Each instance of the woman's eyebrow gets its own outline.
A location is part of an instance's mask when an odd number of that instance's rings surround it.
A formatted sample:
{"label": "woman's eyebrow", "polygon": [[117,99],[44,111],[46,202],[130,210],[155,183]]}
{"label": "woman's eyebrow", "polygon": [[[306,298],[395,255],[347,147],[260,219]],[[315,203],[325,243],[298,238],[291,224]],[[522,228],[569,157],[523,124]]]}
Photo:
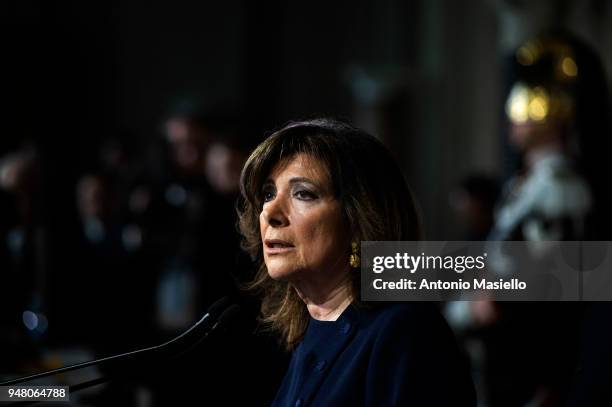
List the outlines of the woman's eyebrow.
{"label": "woman's eyebrow", "polygon": [[319,184],[311,179],[304,177],[293,177],[295,178],[291,178],[289,181],[290,184],[303,183],[303,182],[311,184],[316,187],[319,188],[320,188]]}
{"label": "woman's eyebrow", "polygon": [[[289,180],[289,184],[292,185],[300,183],[307,183],[313,185],[315,188],[322,189],[322,185],[310,178],[304,177],[294,177]],[[275,180],[271,178],[269,178],[265,181],[264,181],[261,188],[265,188],[270,186],[275,187],[276,185]]]}

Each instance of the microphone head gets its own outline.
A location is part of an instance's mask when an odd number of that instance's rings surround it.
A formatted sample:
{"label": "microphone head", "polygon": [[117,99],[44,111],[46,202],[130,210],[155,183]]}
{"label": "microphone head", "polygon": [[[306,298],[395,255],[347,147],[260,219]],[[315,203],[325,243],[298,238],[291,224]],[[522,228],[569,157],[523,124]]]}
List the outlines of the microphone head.
{"label": "microphone head", "polygon": [[240,313],[240,308],[237,304],[232,304],[229,308],[225,309],[219,317],[213,329],[225,328],[232,322],[237,318]]}
{"label": "microphone head", "polygon": [[219,324],[221,316],[225,319],[234,318],[238,308],[237,304],[230,307],[231,303],[229,297],[223,297],[211,305],[204,316],[192,326],[181,334],[163,344],[156,347],[158,352],[163,352],[170,355],[181,352],[191,347],[195,344],[206,338]]}
{"label": "microphone head", "polygon": [[[230,302],[229,300],[222,303],[219,301],[213,305],[215,307],[214,312],[222,310],[218,317],[214,316],[210,312],[201,320],[181,335],[174,339],[160,346],[159,349],[165,351],[167,357],[178,357],[190,352],[202,342],[217,332],[224,331],[231,323],[235,321],[240,313],[240,308],[237,304],[232,304],[228,307],[222,308],[220,304],[225,305]],[[205,322],[200,324],[203,320]]]}
{"label": "microphone head", "polygon": [[209,307],[207,310],[207,314],[208,314],[215,319],[220,315],[224,312],[223,311],[227,309],[231,303],[230,298],[226,296],[221,298],[215,302],[211,305]]}

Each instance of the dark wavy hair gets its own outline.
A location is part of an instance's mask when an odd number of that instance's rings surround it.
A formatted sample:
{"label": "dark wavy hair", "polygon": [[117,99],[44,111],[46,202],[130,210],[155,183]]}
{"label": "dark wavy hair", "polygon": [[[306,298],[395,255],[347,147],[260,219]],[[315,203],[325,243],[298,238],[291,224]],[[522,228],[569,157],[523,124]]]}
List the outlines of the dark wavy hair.
{"label": "dark wavy hair", "polygon": [[[289,282],[273,280],[268,274],[263,258],[263,251],[259,223],[259,216],[263,207],[262,187],[270,173],[277,164],[298,154],[306,154],[321,162],[330,175],[335,196],[341,203],[350,232],[352,241],[384,241],[419,240],[421,236],[421,227],[414,200],[400,169],[388,150],[380,141],[362,130],[332,119],[316,119],[290,123],[272,134],[255,149],[246,162],[241,175],[241,198],[238,205],[239,227],[243,237],[242,245],[259,267],[255,278],[247,287],[263,296],[261,310],[263,322],[280,334],[287,349],[292,349],[302,338],[308,323],[308,315],[305,305]],[[351,275],[351,297],[358,300],[360,291],[360,275],[356,272]]]}

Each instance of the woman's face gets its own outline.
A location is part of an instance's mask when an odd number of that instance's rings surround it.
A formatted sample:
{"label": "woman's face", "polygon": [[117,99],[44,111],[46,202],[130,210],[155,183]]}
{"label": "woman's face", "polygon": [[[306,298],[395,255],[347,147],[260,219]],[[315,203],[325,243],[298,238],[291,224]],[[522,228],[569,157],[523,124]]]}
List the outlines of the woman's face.
{"label": "woman's face", "polygon": [[333,193],[330,177],[322,163],[306,154],[300,154],[276,164],[262,188],[263,208],[260,214],[260,228],[264,254],[264,260],[269,274],[273,279],[293,281],[304,279],[333,279],[348,271],[348,258],[350,251],[350,239],[347,223],[340,203]]}

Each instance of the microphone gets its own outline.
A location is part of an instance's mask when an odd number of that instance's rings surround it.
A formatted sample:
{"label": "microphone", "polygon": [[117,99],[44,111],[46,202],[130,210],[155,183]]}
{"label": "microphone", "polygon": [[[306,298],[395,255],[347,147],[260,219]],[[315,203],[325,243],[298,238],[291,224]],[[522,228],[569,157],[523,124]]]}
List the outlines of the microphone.
{"label": "microphone", "polygon": [[[124,371],[136,362],[143,363],[148,360],[157,362],[181,356],[190,351],[216,331],[223,329],[239,315],[239,306],[231,303],[228,297],[223,297],[210,306],[205,315],[186,331],[174,338],[160,345],[150,347],[64,367],[0,383],[0,386],[12,385],[80,369],[97,365],[111,367],[120,371]],[[69,387],[72,392],[107,381],[107,377]]]}

